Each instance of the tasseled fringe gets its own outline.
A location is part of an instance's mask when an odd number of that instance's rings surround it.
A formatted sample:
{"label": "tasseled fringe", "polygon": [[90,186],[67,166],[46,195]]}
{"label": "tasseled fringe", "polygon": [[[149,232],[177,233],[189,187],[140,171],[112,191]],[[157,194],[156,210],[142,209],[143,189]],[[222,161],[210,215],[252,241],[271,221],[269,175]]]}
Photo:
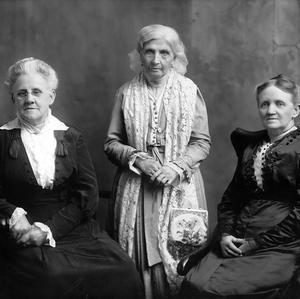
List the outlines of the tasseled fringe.
{"label": "tasseled fringe", "polygon": [[16,138],[16,137],[12,139],[9,149],[9,154],[11,158],[16,159],[18,158],[19,150],[20,150],[20,146],[21,146],[19,138]]}
{"label": "tasseled fringe", "polygon": [[64,140],[57,140],[56,154],[57,156],[61,156],[62,157],[67,156],[68,153],[67,148],[63,141]]}

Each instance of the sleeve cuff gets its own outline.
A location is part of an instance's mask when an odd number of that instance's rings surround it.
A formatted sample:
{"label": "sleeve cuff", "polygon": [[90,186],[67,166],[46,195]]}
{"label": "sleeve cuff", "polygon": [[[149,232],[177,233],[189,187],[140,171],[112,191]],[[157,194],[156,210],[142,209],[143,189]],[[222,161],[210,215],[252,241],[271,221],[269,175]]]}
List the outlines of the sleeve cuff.
{"label": "sleeve cuff", "polygon": [[183,169],[179,167],[175,164],[172,162],[168,162],[170,163],[164,164],[169,167],[175,171],[176,171],[179,176],[179,179],[181,183],[184,179],[184,173]]}
{"label": "sleeve cuff", "polygon": [[173,163],[178,167],[181,169],[182,169],[184,175],[188,182],[190,182],[192,174],[192,170],[191,169],[187,163],[183,158],[179,158],[176,160],[171,162]]}
{"label": "sleeve cuff", "polygon": [[142,159],[149,159],[149,158],[148,154],[140,151],[134,151],[130,156],[128,165],[130,170],[139,175],[143,174],[142,173],[142,171],[138,168],[133,165],[138,157]]}
{"label": "sleeve cuff", "polygon": [[46,240],[48,240],[48,245],[52,247],[56,247],[56,242],[53,237],[52,233],[49,227],[46,225],[40,222],[34,222],[34,225],[42,230],[42,231],[47,233]]}
{"label": "sleeve cuff", "polygon": [[17,207],[12,214],[8,222],[10,230],[14,225],[15,225],[21,216],[26,215],[27,215],[27,213],[23,208]]}

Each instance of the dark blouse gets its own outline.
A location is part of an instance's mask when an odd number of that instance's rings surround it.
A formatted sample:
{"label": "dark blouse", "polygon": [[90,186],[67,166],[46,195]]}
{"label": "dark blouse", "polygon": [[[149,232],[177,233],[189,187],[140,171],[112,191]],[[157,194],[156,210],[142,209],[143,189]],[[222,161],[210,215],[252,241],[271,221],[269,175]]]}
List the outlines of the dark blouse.
{"label": "dark blouse", "polygon": [[55,177],[53,190],[43,189],[38,184],[36,180],[20,136],[20,129],[0,130],[0,182],[2,190],[2,197],[0,200],[0,213],[5,217],[10,217],[16,207],[22,207],[28,212],[27,216],[30,222],[34,222],[38,221],[44,223],[49,226],[55,240],[65,235],[85,220],[89,219],[95,214],[98,203],[98,191],[95,173],[88,151],[80,133],[71,127],[66,131],[55,131],[55,135],[57,140],[57,148],[55,164]]}
{"label": "dark blouse", "polygon": [[[95,173],[87,148],[80,133],[72,127],[65,131],[54,131],[57,142],[55,164],[55,173],[53,189],[43,189],[37,182],[32,169],[22,142],[19,129],[7,130],[0,130],[0,184],[1,188],[0,211],[0,216],[9,218],[17,206],[26,210],[29,222],[41,222],[49,226],[56,242],[55,248],[46,245],[40,246],[18,246],[9,234],[8,229],[0,226],[0,297],[2,289],[9,293],[9,298],[15,299],[24,298],[44,299],[63,298],[140,298],[143,294],[140,280],[134,264],[122,249],[105,232],[100,230],[98,223],[94,218],[98,203],[98,191]],[[1,284],[1,279],[5,280],[5,289]]]}
{"label": "dark blouse", "polygon": [[295,241],[299,247],[300,217],[300,200],[299,193],[300,189],[299,170],[300,136],[300,130],[299,128],[272,144],[266,152],[265,161],[262,171],[263,184],[263,188],[258,187],[254,174],[253,164],[256,152],[259,146],[268,139],[266,131],[251,133],[238,129],[232,133],[231,138],[238,157],[238,164],[233,178],[224,194],[221,202],[218,207],[218,224],[219,234],[228,233],[241,238],[253,238],[259,244],[260,248],[279,247],[283,246],[286,248],[295,246]]}

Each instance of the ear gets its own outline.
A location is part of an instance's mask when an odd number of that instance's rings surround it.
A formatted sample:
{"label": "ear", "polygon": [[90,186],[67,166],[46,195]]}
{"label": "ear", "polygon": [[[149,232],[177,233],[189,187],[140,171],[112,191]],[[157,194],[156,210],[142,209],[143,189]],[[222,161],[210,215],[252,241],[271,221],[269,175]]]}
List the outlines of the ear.
{"label": "ear", "polygon": [[13,93],[11,93],[11,99],[13,103],[15,103],[15,99]]}
{"label": "ear", "polygon": [[52,105],[53,104],[56,97],[56,92],[53,88],[50,92],[50,99],[51,97],[50,105]]}
{"label": "ear", "polygon": [[294,118],[295,118],[299,115],[300,111],[300,104],[296,104],[294,107],[293,119]]}

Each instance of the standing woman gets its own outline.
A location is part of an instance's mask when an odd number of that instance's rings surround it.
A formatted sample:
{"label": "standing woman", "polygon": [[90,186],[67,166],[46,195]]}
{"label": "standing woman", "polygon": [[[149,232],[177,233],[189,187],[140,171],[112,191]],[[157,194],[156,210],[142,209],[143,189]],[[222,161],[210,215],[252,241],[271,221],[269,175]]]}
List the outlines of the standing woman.
{"label": "standing woman", "polygon": [[146,298],[168,298],[171,289],[175,290],[180,282],[176,272],[177,260],[170,252],[168,226],[172,208],[207,209],[203,182],[199,168],[200,162],[207,157],[210,147],[210,140],[205,103],[197,86],[189,79],[184,76],[188,64],[183,43],[174,29],[163,25],[150,25],[141,29],[138,34],[137,47],[130,55],[132,68],[137,74],[133,79],[125,84],[117,91],[115,105],[105,144],[105,151],[110,160],[120,167],[114,184],[115,206],[115,227],[119,243],[134,260],[144,282]]}
{"label": "standing woman", "polygon": [[98,191],[95,173],[87,148],[80,133],[75,129],[68,126],[52,115],[50,106],[54,101],[58,82],[56,74],[52,67],[40,60],[33,58],[26,58],[16,62],[9,70],[6,83],[18,116],[0,128],[0,185],[1,189],[0,206],[1,225],[0,230],[0,279],[4,279],[9,299],[32,298],[73,298],[138,298],[142,290],[137,272],[133,263],[119,245],[108,237],[106,233],[100,230],[94,218],[98,203]]}

